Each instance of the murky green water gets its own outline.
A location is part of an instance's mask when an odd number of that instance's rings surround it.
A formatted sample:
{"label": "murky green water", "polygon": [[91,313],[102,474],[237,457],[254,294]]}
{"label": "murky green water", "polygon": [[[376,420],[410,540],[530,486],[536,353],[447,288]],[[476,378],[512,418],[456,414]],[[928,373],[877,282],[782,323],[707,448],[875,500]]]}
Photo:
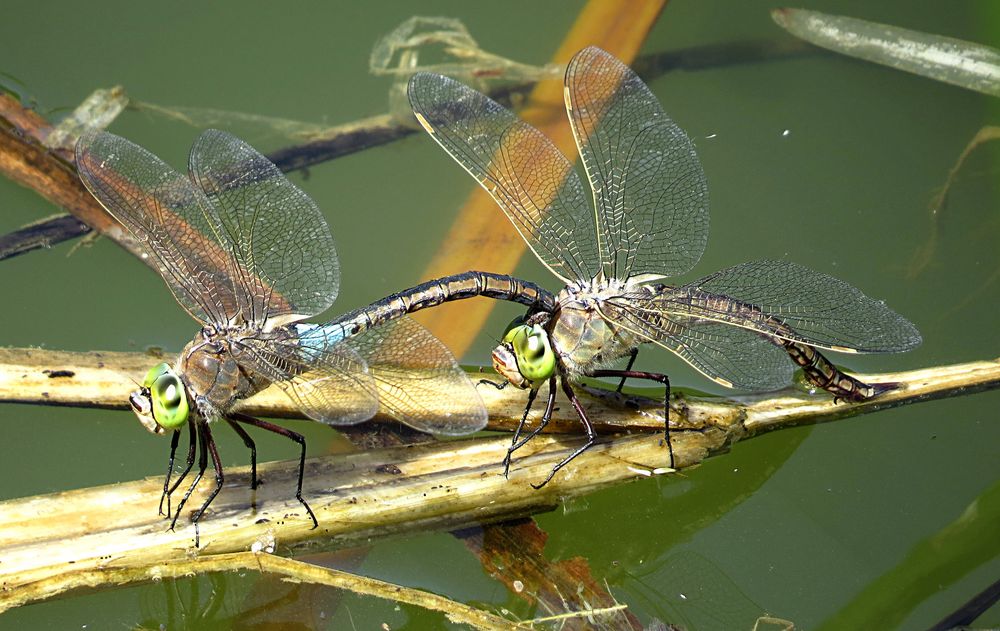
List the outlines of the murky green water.
{"label": "murky green water", "polygon": [[[550,535],[546,553],[551,560],[580,556],[644,622],[654,617],[699,629],[749,629],[765,611],[807,628],[847,628],[837,614],[876,603],[887,627],[924,629],[995,580],[1000,570],[998,538],[953,538],[927,558],[912,553],[969,509],[979,528],[996,533],[998,515],[983,508],[996,503],[1000,441],[996,393],[986,393],[756,438],[680,477],[647,480],[593,495],[537,520]],[[837,358],[861,370],[896,370],[996,357],[1000,352],[996,315],[1000,306],[996,147],[972,155],[940,220],[939,246],[924,273],[910,279],[909,264],[930,233],[929,200],[976,129],[1000,122],[997,103],[985,97],[834,55],[673,73],[650,84],[668,111],[695,140],[710,183],[712,228],[708,249],[692,278],[752,258],[786,258],[847,280],[915,321],[925,344],[908,355]],[[305,10],[276,5],[249,11],[241,1],[182,6],[7,3],[0,21],[0,71],[15,76],[48,116],[74,106],[93,89],[121,83],[137,99],[163,104],[218,108],[332,124],[383,112],[388,81],[368,76],[367,59],[373,40],[413,13],[460,16],[486,49],[530,63],[547,62],[581,3],[326,5]],[[345,279],[334,311],[345,311],[415,282],[472,186],[466,175],[424,137],[416,137],[311,169],[308,178],[293,177],[324,209],[338,245]],[[178,350],[197,329],[156,275],[107,240],[71,254],[68,244],[0,263],[0,294],[5,298],[0,344],[75,350],[136,350],[152,345]],[[0,405],[0,499],[159,475],[167,447],[140,428],[130,413]],[[205,622],[190,615],[212,589],[208,579],[101,593],[24,608],[0,617],[0,628],[128,628],[136,625],[213,628],[240,610],[251,580],[227,579],[222,608]],[[458,541],[436,532],[378,544],[360,561],[359,572],[526,617],[538,616],[486,575]],[[768,17],[769,2],[676,2],[670,3],[642,50],[650,52],[758,38],[786,38]],[[1000,45],[998,18],[979,3],[942,3],[936,10],[834,0],[804,6]],[[327,603],[329,628],[445,628],[443,618],[384,602],[347,596]],[[111,128],[180,166],[198,130],[151,116],[127,113]],[[37,195],[0,180],[0,233],[56,211]],[[675,386],[721,391],[673,358],[646,352],[642,366],[668,371]],[[502,305],[464,361],[484,365],[499,328],[519,310]],[[246,453],[235,437],[219,432],[225,461],[242,464]],[[538,263],[525,259],[518,273],[555,289],[556,283]],[[233,129],[264,151],[284,145],[280,138]],[[263,439],[260,449],[275,458],[293,455],[285,443]],[[318,451],[330,430],[298,422]],[[897,597],[883,577],[912,594]],[[996,610],[979,623],[1000,624]],[[497,210],[497,229],[510,229]]]}

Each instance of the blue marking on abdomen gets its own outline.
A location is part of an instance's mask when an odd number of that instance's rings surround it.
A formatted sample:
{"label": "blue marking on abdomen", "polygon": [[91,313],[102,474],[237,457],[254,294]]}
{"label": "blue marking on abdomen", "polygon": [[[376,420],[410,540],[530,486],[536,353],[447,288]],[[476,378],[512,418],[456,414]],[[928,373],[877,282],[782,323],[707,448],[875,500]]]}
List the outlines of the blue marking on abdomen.
{"label": "blue marking on abdomen", "polygon": [[293,324],[293,328],[298,338],[301,346],[317,349],[324,349],[334,345],[342,341],[348,337],[346,328],[342,325],[336,324],[320,325],[307,323]]}

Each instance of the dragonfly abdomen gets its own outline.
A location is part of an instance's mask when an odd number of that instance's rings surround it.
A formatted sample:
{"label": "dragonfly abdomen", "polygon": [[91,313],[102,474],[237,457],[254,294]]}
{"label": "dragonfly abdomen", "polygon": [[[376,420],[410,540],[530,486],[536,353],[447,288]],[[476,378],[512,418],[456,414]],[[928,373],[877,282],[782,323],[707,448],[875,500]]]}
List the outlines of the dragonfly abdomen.
{"label": "dragonfly abdomen", "polygon": [[838,398],[850,401],[858,401],[870,398],[891,388],[893,384],[867,384],[841,371],[815,347],[788,339],[798,335],[778,318],[771,316],[755,305],[726,298],[726,312],[735,317],[741,317],[753,329],[755,324],[778,334],[771,339],[785,349],[792,361],[801,367],[808,381],[832,394]]}
{"label": "dragonfly abdomen", "polygon": [[666,286],[646,286],[652,295],[661,294],[670,298],[669,319],[654,313],[647,315],[647,319],[657,324],[661,329],[668,330],[672,320],[678,321],[681,316],[692,324],[705,323],[719,323],[752,331],[784,349],[795,364],[802,369],[810,383],[831,393],[836,397],[852,401],[864,400],[892,388],[894,384],[867,384],[842,372],[811,344],[801,341],[805,336],[760,306],[724,295],[713,294],[694,288],[673,288]]}
{"label": "dragonfly abdomen", "polygon": [[552,293],[532,283],[509,276],[479,271],[472,271],[428,281],[404,291],[387,297],[364,308],[353,311],[329,323],[342,325],[350,336],[413,312],[447,302],[479,296],[518,303],[529,307],[530,311],[543,311],[550,312],[555,309],[555,298]]}
{"label": "dragonfly abdomen", "polygon": [[867,384],[841,371],[814,347],[805,344],[783,339],[779,342],[785,349],[793,361],[800,366],[809,382],[829,392],[838,398],[851,401],[858,401],[870,398],[892,388],[894,384]]}

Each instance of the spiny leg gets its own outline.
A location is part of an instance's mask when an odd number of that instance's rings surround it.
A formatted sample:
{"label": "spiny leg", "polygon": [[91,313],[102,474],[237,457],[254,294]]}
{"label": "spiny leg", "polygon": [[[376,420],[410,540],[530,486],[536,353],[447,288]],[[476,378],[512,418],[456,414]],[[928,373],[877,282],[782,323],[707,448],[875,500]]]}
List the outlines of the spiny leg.
{"label": "spiny leg", "polygon": [[509,381],[495,382],[491,380],[487,379],[480,379],[476,384],[481,385],[487,384],[494,387],[498,390],[504,389],[510,383]]}
{"label": "spiny leg", "polygon": [[168,509],[169,516],[169,506],[170,498],[186,477],[193,467],[195,459],[195,448],[197,443],[196,426],[196,422],[192,420],[189,423],[189,447],[185,467],[184,469],[171,486],[167,493]]}
{"label": "spiny leg", "polygon": [[185,504],[202,478],[207,468],[208,460],[208,453],[203,434],[202,428],[206,425],[205,421],[199,419],[197,422],[198,426],[197,434],[199,450],[199,470],[192,483],[179,504],[175,512],[169,529],[173,530]]}
{"label": "spiny leg", "polygon": [[[173,466],[175,450],[179,439],[180,431],[175,431],[171,444],[171,455],[166,478],[164,484],[164,491],[160,501],[159,514],[164,515],[169,517],[171,512],[170,503],[170,499],[172,494],[179,486],[186,477],[192,468],[195,460],[197,440],[195,430],[195,423],[194,419],[189,419],[188,423],[189,437],[189,447],[185,467],[172,485],[169,484]],[[167,504],[167,510],[165,514],[163,508],[164,498]]]}
{"label": "spiny leg", "polygon": [[228,417],[225,420],[241,438],[246,446],[251,452],[251,489],[255,491],[258,487],[257,468],[257,455],[255,443],[250,435],[238,424]]}
{"label": "spiny leg", "polygon": [[526,436],[519,441],[518,438],[525,422],[535,397],[537,394],[537,390],[532,390],[524,413],[512,440],[511,446],[508,450],[503,462],[504,466],[504,475],[507,476],[511,459],[513,452],[517,450],[536,436],[545,428],[550,421],[554,409],[556,392],[555,381],[554,375],[548,382],[549,387],[546,407],[541,419],[539,425]]}
{"label": "spiny leg", "polygon": [[538,389],[530,389],[528,396],[527,403],[522,416],[512,438],[511,445],[508,449],[502,463],[504,467],[504,478],[508,477],[511,456],[514,450],[527,418],[534,401],[538,393]]}
{"label": "spiny leg", "polygon": [[537,490],[541,488],[551,480],[557,471],[574,459],[593,445],[596,440],[596,434],[582,406],[569,383],[565,378],[561,378],[560,380],[563,389],[577,413],[584,426],[585,431],[587,435],[587,442],[576,450],[571,454],[553,467],[546,479],[539,484],[530,485]]}
{"label": "spiny leg", "polygon": [[204,435],[203,439],[208,451],[211,456],[213,467],[215,470],[215,480],[216,484],[209,496],[202,505],[192,516],[191,521],[196,524],[201,518],[208,507],[220,492],[224,483],[224,475],[220,457],[208,423],[204,423],[200,428]]}
{"label": "spiny leg", "polygon": [[[168,496],[176,451],[179,443],[180,434],[180,430],[175,430],[171,436],[170,453],[168,460],[168,465],[160,501],[158,512],[160,515],[164,515],[163,510],[163,505],[164,501]],[[170,510],[169,499],[167,505],[168,515]]]}
{"label": "spiny leg", "polygon": [[318,528],[318,522],[311,508],[302,496],[302,489],[304,474],[304,468],[306,452],[306,443],[303,436],[295,432],[274,424],[246,415],[238,413],[231,413],[231,418],[235,421],[263,429],[287,438],[300,445],[300,458],[296,491],[296,497],[306,510],[313,523],[313,529]]}
{"label": "spiny leg", "polygon": [[669,454],[670,468],[674,468],[674,456],[669,428],[669,411],[670,389],[669,377],[665,374],[642,371],[626,370],[623,371],[619,370],[608,369],[606,370],[596,370],[589,374],[589,376],[598,377],[621,377],[623,384],[625,379],[629,378],[650,380],[663,384],[665,388],[664,403],[664,435]]}
{"label": "spiny leg", "polygon": [[[629,359],[625,368],[625,371],[631,371],[639,351],[639,347],[633,347],[629,353]],[[618,386],[615,392],[621,393],[625,384],[627,377],[623,376],[620,381]]]}

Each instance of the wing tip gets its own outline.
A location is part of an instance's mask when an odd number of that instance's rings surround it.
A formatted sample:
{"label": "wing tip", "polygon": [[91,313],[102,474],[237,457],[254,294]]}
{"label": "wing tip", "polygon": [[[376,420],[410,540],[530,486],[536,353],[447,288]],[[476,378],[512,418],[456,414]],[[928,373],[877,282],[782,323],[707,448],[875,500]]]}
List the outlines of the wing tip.
{"label": "wing tip", "polygon": [[704,374],[707,376],[713,381],[725,387],[732,389],[737,389],[734,383],[721,377]]}
{"label": "wing tip", "polygon": [[433,136],[435,133],[434,129],[424,116],[423,114],[414,110],[413,113],[417,121],[425,131],[429,134]]}
{"label": "wing tip", "polygon": [[837,345],[831,345],[830,350],[847,354],[856,354],[860,352],[858,349],[850,347]]}

